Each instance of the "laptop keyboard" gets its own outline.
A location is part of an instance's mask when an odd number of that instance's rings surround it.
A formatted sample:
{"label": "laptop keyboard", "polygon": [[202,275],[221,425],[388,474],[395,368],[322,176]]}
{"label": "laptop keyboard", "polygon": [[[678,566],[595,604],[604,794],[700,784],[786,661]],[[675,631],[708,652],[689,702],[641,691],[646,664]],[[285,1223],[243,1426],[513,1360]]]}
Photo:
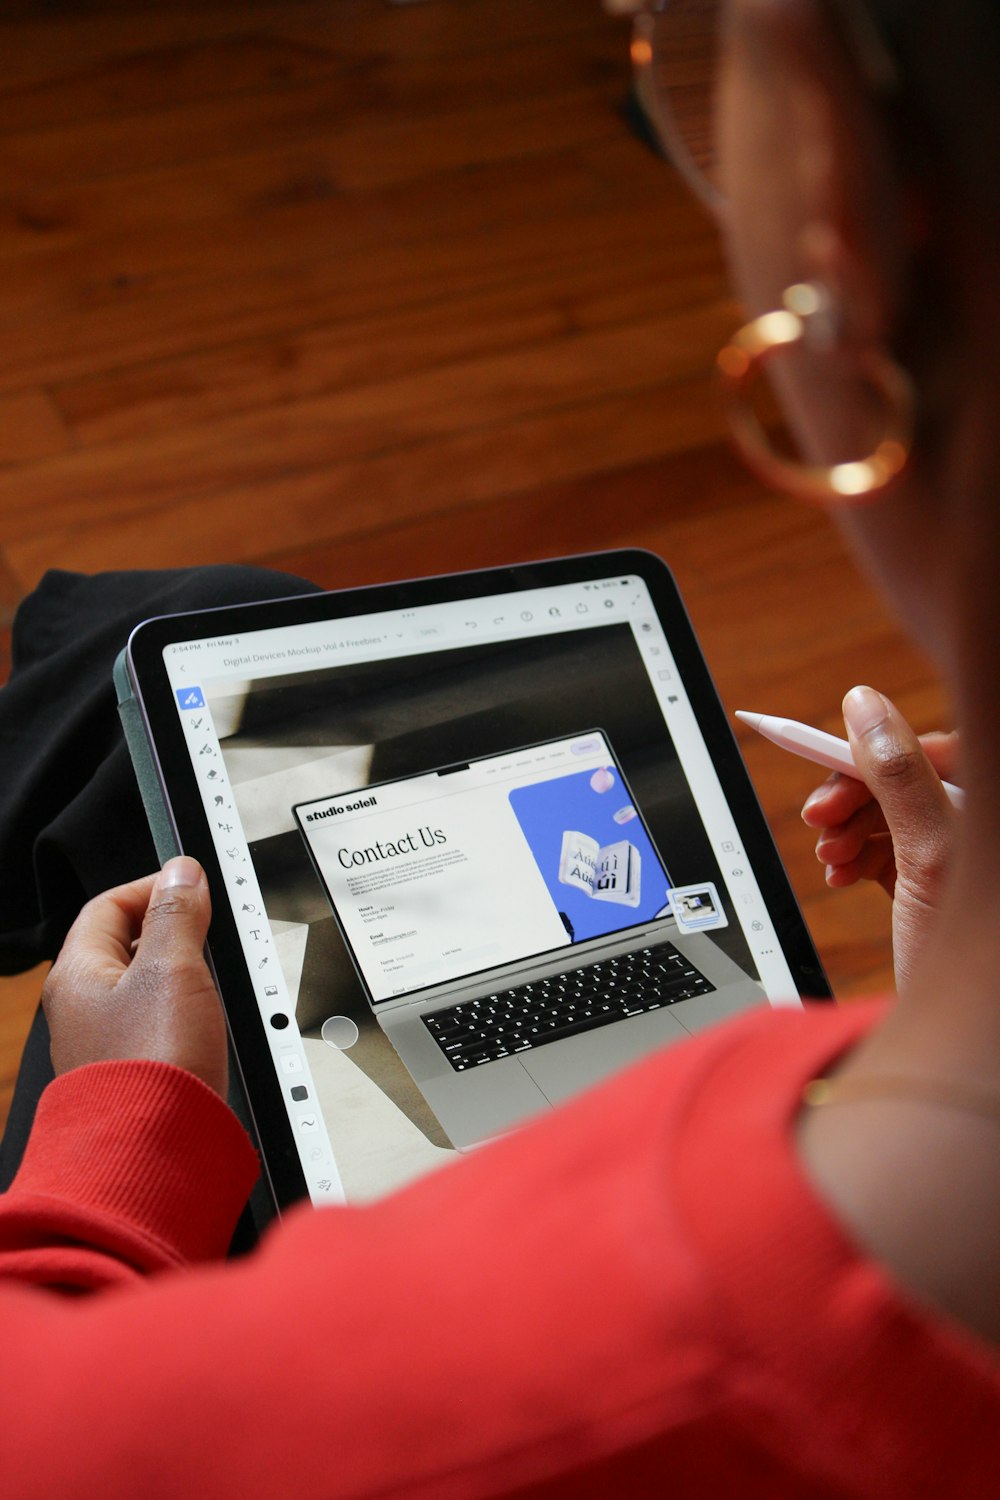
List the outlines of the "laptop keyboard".
{"label": "laptop keyboard", "polygon": [[424,1015],[423,1021],[455,1071],[462,1071],[597,1027],[713,991],[715,987],[669,943],[631,952]]}

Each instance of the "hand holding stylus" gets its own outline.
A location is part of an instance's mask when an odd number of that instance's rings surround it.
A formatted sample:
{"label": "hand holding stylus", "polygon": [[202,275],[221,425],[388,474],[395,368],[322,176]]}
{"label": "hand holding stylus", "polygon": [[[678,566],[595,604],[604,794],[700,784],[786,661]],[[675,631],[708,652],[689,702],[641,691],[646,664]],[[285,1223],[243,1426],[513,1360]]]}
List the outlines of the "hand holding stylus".
{"label": "hand holding stylus", "polygon": [[[941,779],[956,774],[959,738],[955,733],[918,736],[890,701],[869,687],[857,687],[845,696],[843,710],[849,737],[850,771],[836,774],[810,795],[802,809],[803,820],[818,832],[816,851],[831,887],[843,888],[864,880],[878,881],[893,899],[893,940],[897,982],[902,987],[913,970],[929,928],[928,913],[936,908],[952,843],[953,805],[961,801],[961,792]],[[817,755],[796,746],[797,752],[815,760]],[[739,715],[750,723],[759,716]],[[826,736],[836,747],[845,743]]]}
{"label": "hand holding stylus", "polygon": [[[740,710],[736,710],[735,716],[778,746],[815,763],[859,780],[863,779],[854,758],[850,742],[798,721]],[[962,807],[964,799],[963,790],[947,781],[942,781],[944,791],[954,806]],[[932,735],[925,738],[932,740],[938,737]]]}

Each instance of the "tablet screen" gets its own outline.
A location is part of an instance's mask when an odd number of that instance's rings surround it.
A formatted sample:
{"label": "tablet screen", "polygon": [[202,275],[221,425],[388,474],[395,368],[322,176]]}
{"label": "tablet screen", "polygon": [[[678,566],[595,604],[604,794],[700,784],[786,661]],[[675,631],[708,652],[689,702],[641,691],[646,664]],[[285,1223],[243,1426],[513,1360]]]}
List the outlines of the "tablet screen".
{"label": "tablet screen", "polygon": [[[281,619],[280,605],[229,612],[225,634],[205,633],[217,622],[206,612],[198,635],[171,639],[170,621],[154,621],[173,719],[197,796],[167,788],[182,845],[203,858],[205,830],[213,848],[213,901],[226,904],[304,1180],[314,1203],[339,1199],[344,1190],[343,1103],[374,1084],[422,1138],[411,1154],[427,1163],[448,1145],[373,1049],[371,1015],[401,995],[434,995],[473,975],[500,973],[530,955],[577,951],[634,926],[705,934],[728,954],[774,1004],[797,1004],[799,992],[829,993],[684,616],[666,622],[657,564],[602,575],[589,566],[539,565],[537,583],[434,599],[387,597],[388,607],[323,617],[320,595],[287,623],[255,624],[255,618]],[[199,805],[202,838],[190,837],[194,799]],[[150,686],[139,684],[156,741]],[[398,1180],[368,1166],[373,1187]],[[478,575],[484,584],[511,580],[499,573]]]}

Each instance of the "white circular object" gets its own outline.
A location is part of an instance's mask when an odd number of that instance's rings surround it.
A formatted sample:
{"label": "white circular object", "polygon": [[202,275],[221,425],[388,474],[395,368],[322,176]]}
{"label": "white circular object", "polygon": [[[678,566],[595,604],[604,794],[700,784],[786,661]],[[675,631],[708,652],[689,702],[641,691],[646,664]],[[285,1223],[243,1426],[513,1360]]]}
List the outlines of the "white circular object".
{"label": "white circular object", "polygon": [[339,1050],[347,1050],[357,1042],[359,1035],[359,1029],[355,1022],[349,1017],[341,1015],[336,1015],[328,1018],[324,1021],[321,1030],[322,1039],[329,1045]]}

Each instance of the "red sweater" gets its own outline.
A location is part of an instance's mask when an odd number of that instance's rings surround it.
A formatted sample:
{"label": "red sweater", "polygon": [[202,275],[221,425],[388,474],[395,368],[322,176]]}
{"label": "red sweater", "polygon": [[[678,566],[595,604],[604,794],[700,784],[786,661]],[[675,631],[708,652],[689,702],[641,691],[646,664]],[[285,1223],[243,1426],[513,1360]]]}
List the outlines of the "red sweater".
{"label": "red sweater", "polygon": [[1000,1466],[1000,1360],[989,1348],[908,1300],[877,1265],[859,1254],[805,1182],[789,1131],[803,1082],[823,1071],[879,1014],[874,1006],[807,1013],[762,1011],[657,1056],[533,1127],[368,1209],[298,1209],[245,1261],[218,1264],[256,1169],[248,1143],[228,1110],[194,1077],[153,1062],[92,1065],[66,1075],[46,1090],[23,1168],[0,1206],[0,1303],[5,1394],[0,1415],[0,1487],[5,1498],[264,1497],[574,1497],[876,1497],[880,1500],[996,1496]]}

